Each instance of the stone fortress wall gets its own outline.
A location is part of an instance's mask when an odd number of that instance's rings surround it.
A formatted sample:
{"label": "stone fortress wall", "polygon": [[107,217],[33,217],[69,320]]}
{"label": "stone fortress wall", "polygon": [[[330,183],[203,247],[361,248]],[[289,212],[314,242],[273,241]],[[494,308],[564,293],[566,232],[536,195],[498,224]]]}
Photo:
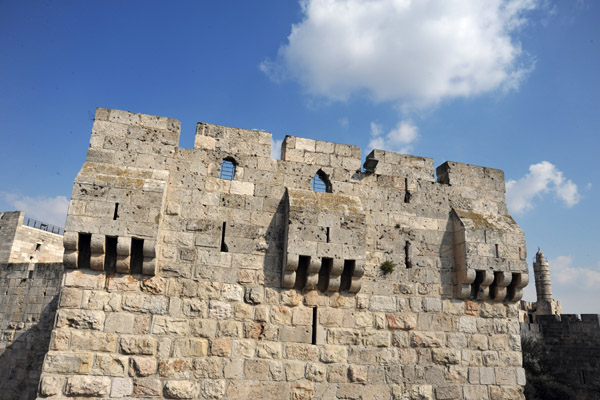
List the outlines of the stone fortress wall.
{"label": "stone fortress wall", "polygon": [[0,399],[28,399],[35,398],[44,357],[48,349],[62,275],[63,239],[61,235],[24,225],[24,212],[0,212],[0,378]]}
{"label": "stone fortress wall", "polygon": [[63,236],[57,233],[54,233],[33,227],[24,225],[25,213],[20,211],[12,212],[0,212],[0,264],[9,263],[61,263],[63,256]]}
{"label": "stone fortress wall", "polygon": [[61,263],[47,263],[41,264],[17,263],[13,264],[0,264],[0,399],[35,399],[44,357],[48,350],[62,278],[63,267]]}
{"label": "stone fortress wall", "polygon": [[[87,159],[74,183],[65,234],[64,277],[50,347],[45,359],[39,392],[40,397],[86,396],[102,398],[304,398],[521,399],[525,380],[521,362],[518,302],[528,281],[524,234],[506,212],[503,171],[447,161],[434,171],[432,159],[375,150],[368,157],[363,171],[359,147],[287,136],[283,144],[281,161],[270,159],[270,133],[198,123],[194,149],[178,148],[180,124],[177,120],[115,110],[97,109]],[[317,173],[329,193],[313,192],[310,182]],[[224,161],[236,167],[232,180],[220,177]],[[385,262],[395,268],[387,275],[379,267]]]}
{"label": "stone fortress wall", "polygon": [[559,376],[577,390],[577,399],[591,400],[600,398],[600,377],[598,373],[600,369],[600,327],[598,314],[563,314],[559,316],[551,315],[538,315],[537,320],[541,333],[543,344],[555,366]]}

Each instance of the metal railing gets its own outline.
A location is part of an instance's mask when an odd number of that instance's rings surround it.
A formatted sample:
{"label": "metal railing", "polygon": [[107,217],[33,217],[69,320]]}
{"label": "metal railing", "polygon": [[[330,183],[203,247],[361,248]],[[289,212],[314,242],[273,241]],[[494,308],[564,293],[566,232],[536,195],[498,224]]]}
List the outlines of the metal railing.
{"label": "metal railing", "polygon": [[54,225],[39,221],[29,217],[24,217],[23,225],[31,227],[52,233],[60,235],[64,235],[64,228],[60,227]]}

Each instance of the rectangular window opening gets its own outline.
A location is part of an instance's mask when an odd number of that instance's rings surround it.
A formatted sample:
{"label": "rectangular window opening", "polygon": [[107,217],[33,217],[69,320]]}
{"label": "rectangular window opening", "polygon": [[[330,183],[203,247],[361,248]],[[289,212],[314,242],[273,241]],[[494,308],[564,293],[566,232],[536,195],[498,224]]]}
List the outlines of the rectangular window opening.
{"label": "rectangular window opening", "polygon": [[40,251],[41,247],[41,243],[37,243],[36,246],[35,250],[36,252]]}
{"label": "rectangular window opening", "polygon": [[132,238],[131,243],[130,273],[135,274],[142,274],[143,256],[143,248],[144,240],[142,239]]}
{"label": "rectangular window opening", "polygon": [[313,309],[312,324],[312,344],[315,345],[317,344],[317,334],[318,314],[318,309],[316,305]]}
{"label": "rectangular window opening", "polygon": [[220,251],[223,252],[228,252],[228,247],[225,242],[226,228],[226,222],[223,222],[222,227],[221,247]]}
{"label": "rectangular window opening", "polygon": [[497,244],[495,244],[495,257],[498,258],[499,258],[499,245]]}
{"label": "rectangular window opening", "polygon": [[405,192],[404,203],[410,203],[410,200],[411,196],[410,192],[408,188],[408,178],[405,178]]}
{"label": "rectangular window opening", "polygon": [[109,273],[113,273],[116,272],[117,250],[117,237],[106,236],[105,241],[105,246],[106,250],[104,262],[104,270]]}
{"label": "rectangular window opening", "polygon": [[298,268],[296,272],[296,278],[295,282],[294,289],[298,290],[302,290],[306,286],[307,276],[307,271],[310,264],[311,256],[299,256]]}
{"label": "rectangular window opening", "polygon": [[344,266],[341,278],[340,288],[340,292],[345,291],[349,291],[352,281],[352,277],[354,273],[356,262],[355,260],[344,260]]}
{"label": "rectangular window opening", "polygon": [[326,243],[330,243],[330,227],[326,227]]}
{"label": "rectangular window opening", "polygon": [[484,230],[484,243],[487,243],[487,230]]}
{"label": "rectangular window opening", "polygon": [[333,264],[333,259],[325,257],[321,259],[321,267],[319,271],[318,282],[317,287],[321,292],[325,292],[329,285],[329,279],[331,271]]}
{"label": "rectangular window opening", "polygon": [[114,211],[113,220],[117,220],[119,217],[118,213],[119,203],[117,203],[119,202],[115,203],[115,207]]}
{"label": "rectangular window opening", "polygon": [[410,256],[410,249],[411,245],[409,241],[407,241],[406,240],[404,249],[405,255],[405,264],[406,268],[412,268],[412,262]]}
{"label": "rectangular window opening", "polygon": [[79,233],[78,242],[78,260],[77,262],[78,268],[90,268],[91,248],[91,234],[87,233]]}

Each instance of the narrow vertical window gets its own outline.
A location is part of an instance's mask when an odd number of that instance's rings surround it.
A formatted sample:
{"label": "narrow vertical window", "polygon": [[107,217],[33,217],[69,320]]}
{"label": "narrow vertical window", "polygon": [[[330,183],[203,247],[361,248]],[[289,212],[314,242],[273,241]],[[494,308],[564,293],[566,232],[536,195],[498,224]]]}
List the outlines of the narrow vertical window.
{"label": "narrow vertical window", "polygon": [[405,264],[406,268],[412,268],[412,263],[410,255],[410,249],[411,245],[409,241],[407,241],[406,240],[404,249],[405,255]]}
{"label": "narrow vertical window", "polygon": [[236,167],[236,163],[234,159],[230,157],[226,157],[228,158],[223,159],[221,166],[220,177],[222,179],[229,180],[233,180],[235,176]]}
{"label": "narrow vertical window", "polygon": [[317,192],[328,193],[332,193],[332,186],[330,181],[327,175],[320,169],[313,178],[312,183],[312,187],[313,191]]}
{"label": "narrow vertical window", "polygon": [[326,227],[326,243],[330,243],[330,227]]}
{"label": "narrow vertical window", "polygon": [[117,220],[119,217],[118,213],[119,203],[117,203],[119,202],[115,203],[114,213],[113,218],[113,220]]}
{"label": "narrow vertical window", "polygon": [[143,249],[144,239],[131,238],[131,249],[130,270],[131,274],[142,274],[143,256]]}
{"label": "narrow vertical window", "polygon": [[495,257],[498,258],[499,258],[499,245],[497,244],[495,244]]}
{"label": "narrow vertical window", "polygon": [[487,243],[487,230],[484,230],[484,243]]}
{"label": "narrow vertical window", "polygon": [[78,260],[77,262],[78,268],[90,268],[91,248],[91,234],[87,233],[79,233],[78,244]]}
{"label": "narrow vertical window", "polygon": [[410,203],[411,195],[408,189],[408,178],[405,178],[405,192],[404,203]]}
{"label": "narrow vertical window", "polygon": [[225,242],[226,228],[226,222],[223,222],[222,229],[221,247],[220,251],[223,252],[228,252],[228,247]]}
{"label": "narrow vertical window", "polygon": [[104,262],[104,270],[107,272],[112,273],[116,272],[117,250],[117,237],[106,236],[105,241],[105,246],[106,250]]}

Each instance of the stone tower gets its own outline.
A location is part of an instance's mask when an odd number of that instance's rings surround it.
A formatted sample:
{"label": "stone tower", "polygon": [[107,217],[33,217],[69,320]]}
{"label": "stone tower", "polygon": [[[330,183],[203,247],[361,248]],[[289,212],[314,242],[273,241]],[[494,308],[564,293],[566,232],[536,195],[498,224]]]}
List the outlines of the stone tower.
{"label": "stone tower", "polygon": [[542,251],[539,248],[533,265],[534,273],[537,298],[537,305],[535,314],[539,315],[561,314],[561,303],[552,299],[552,290],[549,264]]}

